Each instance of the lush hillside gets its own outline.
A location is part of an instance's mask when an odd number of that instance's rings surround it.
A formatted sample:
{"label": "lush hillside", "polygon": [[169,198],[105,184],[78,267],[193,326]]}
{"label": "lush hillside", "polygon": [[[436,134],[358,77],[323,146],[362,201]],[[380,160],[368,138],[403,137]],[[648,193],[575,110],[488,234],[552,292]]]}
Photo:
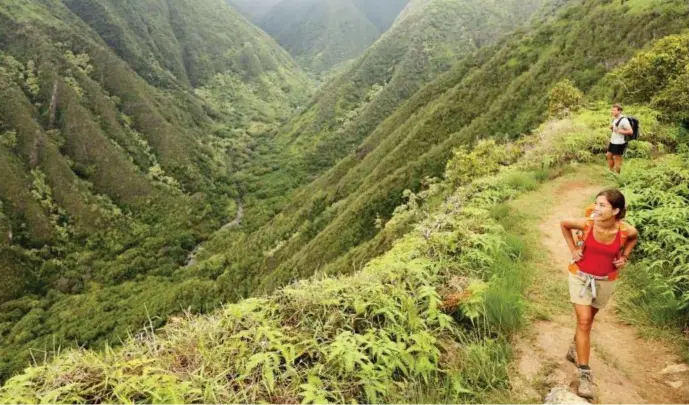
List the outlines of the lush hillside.
{"label": "lush hillside", "polygon": [[283,0],[270,10],[262,19],[260,25],[269,33],[305,67],[317,73],[325,71],[341,63],[361,55],[392,23],[407,1],[393,0],[379,0],[374,3],[351,0]]}
{"label": "lush hillside", "polygon": [[495,42],[502,36],[518,27],[545,2],[538,0],[517,0],[509,3],[501,2],[432,0],[410,2],[391,29],[362,56],[345,71],[319,91],[314,102],[281,133],[281,141],[288,143],[293,162],[303,165],[310,176],[329,168],[356,148],[385,119],[424,85],[451,67],[459,60],[485,45]]}
{"label": "lush hillside", "polygon": [[256,27],[246,23],[243,18],[231,10],[220,0],[205,0],[201,2],[183,1],[171,3],[159,1],[125,2],[106,0],[65,0],[61,2],[96,31],[105,43],[149,82],[165,83],[166,74],[172,73],[176,79],[197,87],[203,84],[217,73],[232,70],[248,77],[257,76],[264,70],[272,70],[278,66],[291,65],[291,60]]}
{"label": "lush hillside", "polygon": [[366,50],[378,37],[380,33],[374,24],[349,0],[282,0],[261,20],[261,26],[270,34],[299,62],[305,67],[315,72],[325,71],[340,63],[358,56]]}
{"label": "lush hillside", "polygon": [[[257,138],[283,120],[309,95],[310,82],[289,57],[275,42],[219,0],[164,2],[160,1],[48,0],[4,2],[0,6],[0,187],[0,278],[3,286],[0,296],[1,338],[0,379],[28,359],[28,347],[40,349],[54,341],[94,342],[102,338],[113,339],[115,329],[123,336],[130,327],[138,328],[146,318],[146,306],[178,309],[189,305],[188,288],[172,281],[172,273],[183,264],[196,243],[234,217],[234,199],[242,192],[236,172],[254,151]],[[94,327],[81,322],[78,311],[95,310],[88,300],[106,303]],[[116,301],[139,313],[131,318],[114,316],[111,304]],[[98,297],[104,287],[114,299]]]}
{"label": "lush hillside", "polygon": [[[473,254],[474,242],[497,241],[488,219],[477,224],[472,218],[486,218],[484,209],[549,176],[535,167],[519,167],[529,173],[466,185],[477,177],[498,171],[529,150],[483,143],[472,152],[476,139],[495,138],[501,143],[531,131],[547,118],[549,90],[567,78],[591,98],[652,103],[662,119],[683,120],[686,41],[671,36],[661,52],[638,53],[658,39],[685,30],[689,17],[685,1],[627,1],[593,0],[577,2],[553,18],[540,18],[553,10],[537,11],[535,25],[501,36],[536,10],[537,2],[413,1],[389,32],[337,79],[325,85],[309,105],[299,102],[289,87],[269,85],[282,76],[299,89],[301,74],[288,66],[259,73],[263,88],[251,72],[259,57],[239,57],[245,68],[214,76],[192,92],[192,76],[173,85],[142,78],[86,22],[60,3],[0,6],[3,60],[0,87],[5,103],[0,104],[1,170],[17,175],[0,178],[0,241],[11,243],[2,253],[3,284],[17,286],[0,309],[4,377],[25,363],[29,348],[43,350],[74,342],[98,349],[144,324],[154,329],[179,310],[203,311],[322,272],[330,274],[351,273],[366,266],[370,269],[340,283],[331,280],[296,292],[297,301],[280,294],[229,308],[229,315],[195,320],[161,340],[142,334],[116,354],[78,353],[59,358],[67,365],[35,369],[11,383],[3,395],[46,395],[46,401],[79,401],[77,394],[90,401],[154,400],[152,392],[177,401],[285,401],[304,398],[302,390],[318,400],[334,392],[333,400],[371,400],[389,395],[392,379],[404,375],[418,383],[445,366],[435,354],[446,336],[433,291],[446,275],[433,273],[448,268],[484,281],[502,279],[484,255]],[[547,145],[528,156],[540,166],[570,159],[589,159],[604,147],[604,126],[591,133],[587,127],[572,135],[596,135],[582,140],[569,135],[550,153]],[[222,229],[205,245],[196,265],[180,267],[192,246],[237,211],[231,200],[240,195],[245,208],[243,229]],[[466,354],[467,364],[505,363],[503,346],[478,340]],[[415,228],[428,207],[434,207],[458,187],[458,201],[437,217],[445,221]],[[685,301],[683,275],[656,291]],[[369,263],[414,228],[410,245],[401,243],[389,261]],[[401,350],[413,353],[407,364],[373,367]],[[292,104],[302,111],[279,132],[274,125]],[[471,304],[457,322],[470,333],[473,315]],[[452,386],[486,389],[492,384],[479,378]],[[439,258],[421,278],[414,261]],[[244,342],[259,331],[276,346]],[[146,171],[120,150],[140,151]],[[114,385],[90,385],[111,373],[121,379]],[[406,318],[378,311],[398,306],[413,317]],[[389,297],[411,297],[415,301],[368,302]],[[84,378],[65,388],[64,373]],[[356,283],[357,279],[384,293],[376,296]],[[501,328],[502,317],[487,330],[491,337]],[[664,275],[682,271],[663,262]],[[647,305],[653,294],[633,298]],[[397,335],[411,337],[392,348]],[[108,170],[104,162],[116,162],[118,170]],[[356,363],[342,353],[355,353],[360,362]],[[502,278],[512,289],[520,286],[513,280]],[[424,239],[439,230],[439,240]],[[306,313],[302,324],[292,315]],[[640,63],[626,64],[636,54]],[[107,120],[110,107],[117,120]],[[196,334],[192,327],[211,328]],[[315,179],[295,192],[289,190]],[[658,126],[661,135],[672,131]]]}
{"label": "lush hillside", "polygon": [[[563,79],[570,79],[585,92],[612,79],[606,76],[654,39],[683,30],[689,11],[682,2],[661,2],[646,4],[589,1],[568,8],[553,19],[542,19],[533,30],[524,30],[504,39],[497,45],[483,48],[419,91],[391,115],[384,115],[384,109],[353,117],[346,127],[365,140],[327,173],[294,194],[291,203],[263,227],[235,235],[220,234],[208,244],[207,256],[198,271],[218,275],[223,283],[231,282],[239,296],[252,295],[259,289],[265,291],[319,271],[333,274],[350,272],[359,268],[372,257],[386,250],[407,229],[404,222],[396,222],[395,226],[384,227],[397,207],[409,199],[404,193],[408,188],[414,196],[429,187],[442,172],[454,149],[486,137],[510,139],[530,130],[547,116],[548,90]],[[326,128],[322,99],[315,99],[314,106],[296,119],[299,125],[317,116],[319,124],[311,128]],[[320,93],[323,99],[334,99],[338,87]],[[331,145],[310,157],[314,160],[335,149]],[[616,24],[603,23],[615,14]],[[610,36],[608,41],[599,40],[601,35]],[[602,27],[593,33],[590,26]],[[336,133],[323,131],[323,136]],[[349,139],[343,135],[335,140]]]}
{"label": "lush hillside", "polygon": [[[225,273],[238,284],[250,286],[263,283],[265,271],[292,275],[298,260],[303,257],[305,265],[299,264],[302,274],[308,274],[331,263],[343,253],[360,244],[377,234],[376,219],[379,214],[384,219],[402,202],[402,190],[409,187],[418,190],[424,175],[410,173],[406,157],[399,160],[399,154],[425,151],[433,144],[422,140],[429,133],[442,138],[443,134],[432,129],[419,133],[413,132],[424,112],[414,115],[415,110],[431,110],[443,102],[439,98],[455,84],[450,81],[438,81],[412,97],[427,82],[447,71],[454,62],[477,50],[473,38],[459,22],[462,17],[475,24],[470,11],[478,9],[479,2],[448,2],[438,0],[429,2],[412,2],[390,31],[386,34],[349,69],[319,91],[311,105],[279,132],[277,140],[286,147],[281,154],[280,169],[261,178],[262,192],[267,198],[260,202],[247,200],[249,232],[261,222],[252,220],[270,215],[287,199],[285,190],[309,179],[344,158],[333,170],[297,192],[292,203],[270,222],[241,239],[232,238],[234,246],[228,247],[227,236],[219,235],[216,242],[208,246],[207,257],[220,252],[232,270]],[[494,24],[497,14],[514,21],[503,5],[495,4],[500,12],[479,14],[492,17],[482,20],[487,25]],[[455,70],[451,80],[458,81],[471,69],[478,70],[473,59]],[[513,2],[513,11],[537,10],[533,1]],[[406,136],[423,142],[408,148],[396,148]],[[510,23],[505,21],[505,27],[496,26],[494,41]],[[352,262],[342,262],[337,268],[351,270]],[[285,278],[272,276],[266,279],[281,284]],[[439,128],[444,122],[436,120],[427,124]],[[493,83],[487,76],[479,78],[489,86]],[[413,102],[398,110],[411,97]],[[434,164],[427,164],[423,170],[430,170]],[[314,255],[301,256],[309,249]],[[458,117],[458,126],[467,124]],[[338,232],[343,238],[331,239]],[[433,100],[438,104],[425,106]],[[442,165],[444,161],[438,160],[435,165]],[[375,249],[384,249],[384,244]]]}
{"label": "lush hillside", "polygon": [[[480,142],[474,151],[457,151],[446,167],[444,179],[424,198],[398,212],[395,221],[413,215],[419,218],[412,231],[395,244],[394,248],[353,275],[306,280],[265,297],[248,299],[224,308],[209,316],[174,318],[164,330],[148,330],[126,342],[123,347],[98,353],[85,350],[64,352],[47,364],[38,364],[8,382],[0,391],[1,403],[27,402],[76,403],[84,402],[267,403],[475,403],[514,402],[509,398],[493,396],[510,388],[511,336],[524,324],[528,303],[524,295],[533,279],[533,269],[525,265],[530,257],[541,256],[523,240],[518,218],[513,218],[505,203],[561,174],[570,162],[600,161],[608,138],[608,105],[547,124],[517,142],[500,144],[491,139]],[[647,222],[651,201],[637,194],[649,173],[664,180],[658,187],[669,187],[662,200],[687,203],[681,184],[689,177],[686,136],[673,125],[664,125],[653,118],[660,113],[646,108],[634,108],[646,127],[644,141],[632,144],[633,157],[650,172],[638,166],[621,181],[627,193],[635,195],[629,215],[640,218],[649,248],[658,242],[667,247],[672,239],[661,223]],[[651,163],[650,155],[678,147],[685,152]],[[663,260],[662,250],[643,250],[644,261]],[[656,206],[655,218],[665,210],[682,213],[683,206]],[[672,227],[688,237],[686,223],[675,220]],[[671,212],[665,212],[664,221],[672,221]]]}
{"label": "lush hillside", "polygon": [[[266,286],[279,284],[281,280],[300,277],[316,270],[331,272],[351,271],[377,252],[385,249],[395,237],[395,230],[378,231],[377,222],[385,223],[402,200],[405,188],[417,192],[428,186],[426,178],[439,176],[453,148],[484,137],[512,138],[527,131],[545,118],[548,88],[566,77],[586,91],[637,51],[634,47],[683,29],[689,10],[680,2],[660,2],[648,7],[631,8],[615,3],[590,1],[567,9],[557,20],[543,23],[533,31],[517,34],[495,46],[484,49],[420,91],[373,130],[366,139],[325,175],[300,192],[292,205],[272,222],[273,230],[284,229],[282,238],[274,242],[281,250],[263,264],[275,270],[261,282]],[[600,32],[589,32],[590,25],[609,31],[614,47],[599,39]],[[618,23],[612,27],[602,21],[615,14],[619,16]],[[352,125],[357,126],[367,121],[354,120]]]}
{"label": "lush hillside", "polygon": [[[200,3],[192,11],[181,2],[176,9],[152,1],[126,5],[104,2],[52,2],[46,5],[23,3],[0,8],[3,28],[2,65],[4,103],[2,107],[2,171],[17,174],[1,180],[3,245],[2,279],[14,288],[4,289],[2,306],[3,378],[25,362],[31,349],[46,350],[56,344],[85,344],[93,348],[116,341],[148,320],[160,326],[168,315],[183,309],[204,310],[254,291],[266,269],[256,258],[275,248],[285,229],[264,240],[264,228],[249,236],[229,230],[218,233],[216,241],[237,244],[219,255],[209,243],[205,262],[191,268],[182,267],[195,244],[240,212],[233,199],[243,197],[248,230],[262,223],[289,199],[285,190],[304,182],[298,153],[292,151],[276,156],[273,150],[285,142],[269,143],[275,127],[308,92],[304,77],[274,44],[261,33],[237,49],[231,38],[211,30],[217,22],[255,31],[247,22],[219,3]],[[188,35],[183,35],[156,12],[143,12],[157,5],[180,18]],[[219,58],[194,58],[197,45]],[[400,58],[402,73],[414,58]],[[427,18],[418,28],[433,27],[433,18]],[[244,250],[246,259],[236,260],[234,254]],[[210,68],[225,69],[214,75],[207,74]],[[410,39],[414,27],[403,30]],[[145,53],[151,53],[147,70]],[[30,29],[17,30],[21,22]],[[234,51],[218,54],[219,48]]]}
{"label": "lush hillside", "polygon": [[[545,2],[538,0],[518,0],[509,7],[496,3],[486,3],[475,0],[450,1],[444,0],[418,1],[409,4],[393,27],[359,58],[324,85],[309,104],[300,109],[301,113],[293,118],[275,137],[281,151],[273,159],[271,166],[281,168],[263,176],[254,183],[261,186],[262,201],[248,201],[250,218],[260,218],[254,223],[261,224],[265,217],[274,215],[289,200],[289,191],[316,178],[354,150],[387,118],[401,105],[432,79],[445,72],[454,64],[477,49],[474,36],[469,34],[467,26],[475,26],[483,30],[483,43],[493,42],[528,19],[528,15]],[[523,16],[518,21],[514,15]]]}

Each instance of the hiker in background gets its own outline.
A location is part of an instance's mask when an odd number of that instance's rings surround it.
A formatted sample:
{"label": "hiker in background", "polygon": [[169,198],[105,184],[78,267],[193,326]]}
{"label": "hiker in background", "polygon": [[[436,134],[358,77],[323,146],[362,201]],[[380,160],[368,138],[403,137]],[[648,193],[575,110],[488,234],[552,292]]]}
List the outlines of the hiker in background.
{"label": "hiker in background", "polygon": [[[626,212],[625,197],[618,189],[604,190],[596,196],[595,204],[586,212],[587,218],[567,219],[561,222],[562,232],[572,255],[572,259],[569,269],[569,287],[571,301],[574,305],[577,321],[575,338],[570,347],[566,357],[578,366],[579,376],[578,394],[582,397],[592,399],[594,395],[594,389],[589,361],[590,353],[590,334],[594,318],[600,309],[604,308],[612,296],[619,271],[626,266],[629,256],[637,243],[638,233],[635,228],[623,222]],[[572,231],[577,234],[576,241]]]}
{"label": "hiker in background", "polygon": [[623,114],[623,107],[619,104],[614,104],[611,111],[613,118],[611,126],[612,134],[606,156],[608,163],[609,169],[619,174],[621,170],[623,158],[623,155],[628,145],[627,137],[632,136],[634,131],[629,120]]}

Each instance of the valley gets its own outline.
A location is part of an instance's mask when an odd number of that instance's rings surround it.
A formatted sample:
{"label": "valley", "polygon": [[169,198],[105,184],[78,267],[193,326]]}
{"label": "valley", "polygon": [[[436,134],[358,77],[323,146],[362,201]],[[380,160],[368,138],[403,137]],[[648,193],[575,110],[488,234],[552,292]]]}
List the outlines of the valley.
{"label": "valley", "polygon": [[[0,310],[0,402],[51,402],[374,403],[539,402],[552,387],[547,363],[532,373],[512,373],[522,357],[512,355],[537,324],[565,325],[557,283],[537,283],[528,270],[550,271],[535,251],[522,201],[550,197],[537,194],[568,178],[589,175],[628,194],[631,220],[644,236],[630,276],[622,280],[613,318],[630,326],[614,330],[655,338],[668,359],[688,349],[681,336],[689,328],[686,229],[689,170],[689,72],[689,8],[683,0],[382,0],[378,3],[354,0],[139,0],[17,0],[0,7]],[[631,142],[622,176],[602,175],[612,102],[620,102],[642,122],[642,139]],[[514,396],[519,383],[528,385],[526,397]],[[661,398],[641,391],[639,398],[649,401]],[[686,398],[680,389],[667,398]]]}
{"label": "valley", "polygon": [[360,0],[283,0],[276,4],[257,22],[263,29],[277,40],[304,68],[317,74],[322,74],[359,56],[390,28],[397,16],[405,7],[409,0],[378,0],[374,3]]}

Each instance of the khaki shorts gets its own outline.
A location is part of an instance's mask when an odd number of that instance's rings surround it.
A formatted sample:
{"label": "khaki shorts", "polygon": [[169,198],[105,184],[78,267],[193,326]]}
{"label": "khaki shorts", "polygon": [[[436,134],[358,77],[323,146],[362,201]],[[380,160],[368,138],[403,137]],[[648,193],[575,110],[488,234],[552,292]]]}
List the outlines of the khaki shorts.
{"label": "khaki shorts", "polygon": [[593,299],[592,292],[590,287],[586,288],[585,294],[581,297],[581,291],[586,283],[586,278],[569,273],[569,289],[571,302],[575,304],[591,306],[598,309],[601,309],[605,307],[612,296],[615,288],[615,281],[602,281],[596,280],[596,299]]}

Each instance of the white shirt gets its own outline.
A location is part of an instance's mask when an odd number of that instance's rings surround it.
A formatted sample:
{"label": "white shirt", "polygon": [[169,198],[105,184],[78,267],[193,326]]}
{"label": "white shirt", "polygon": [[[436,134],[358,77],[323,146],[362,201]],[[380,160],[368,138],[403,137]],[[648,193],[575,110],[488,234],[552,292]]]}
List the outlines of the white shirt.
{"label": "white shirt", "polygon": [[[626,144],[627,140],[625,135],[618,133],[618,130],[623,129],[627,130],[631,130],[631,126],[628,119],[623,115],[622,115],[612,121],[613,129],[612,135],[610,141],[611,144],[619,145]],[[619,120],[619,126],[616,125]]]}

